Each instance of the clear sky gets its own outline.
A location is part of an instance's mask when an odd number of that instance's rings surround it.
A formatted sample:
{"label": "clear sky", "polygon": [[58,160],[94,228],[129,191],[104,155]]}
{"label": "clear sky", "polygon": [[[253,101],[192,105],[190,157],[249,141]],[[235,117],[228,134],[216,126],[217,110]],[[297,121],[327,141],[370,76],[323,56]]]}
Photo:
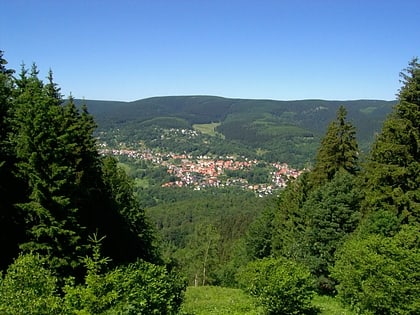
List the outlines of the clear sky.
{"label": "clear sky", "polygon": [[70,93],[77,98],[130,101],[154,96],[171,95],[212,95],[240,98],[258,98],[284,100],[313,98],[342,100],[355,99],[378,99],[393,100],[400,86],[399,73],[413,57],[420,56],[420,0],[414,0],[241,0],[2,0],[1,4],[0,33],[0,47],[11,68],[19,70],[23,61],[29,68],[34,61],[40,69],[43,79],[51,67],[57,82],[66,96]]}

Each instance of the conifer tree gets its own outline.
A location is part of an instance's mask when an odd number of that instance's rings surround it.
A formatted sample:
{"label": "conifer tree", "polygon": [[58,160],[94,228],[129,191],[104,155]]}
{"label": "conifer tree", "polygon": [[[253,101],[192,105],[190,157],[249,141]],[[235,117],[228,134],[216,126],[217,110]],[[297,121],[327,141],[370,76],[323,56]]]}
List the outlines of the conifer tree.
{"label": "conifer tree", "polygon": [[331,122],[323,139],[317,154],[315,166],[311,174],[313,185],[321,185],[328,181],[330,181],[341,168],[351,174],[355,174],[358,169],[358,153],[359,155],[358,145],[356,139],[356,134],[354,126],[346,120],[347,111],[344,106],[340,106],[337,112],[337,116],[336,120]]}
{"label": "conifer tree", "polygon": [[17,208],[13,205],[21,199],[23,184],[17,180],[13,173],[14,169],[15,157],[13,153],[13,147],[8,140],[11,130],[10,115],[14,93],[14,81],[13,76],[14,70],[7,68],[7,62],[3,57],[3,52],[0,50],[0,250],[1,254],[0,265],[0,270],[4,270],[18,253],[18,243],[23,239],[24,231],[23,222]]}
{"label": "conifer tree", "polygon": [[112,259],[115,264],[135,261],[138,257],[155,263],[159,260],[153,244],[152,230],[145,218],[144,211],[140,209],[134,196],[132,187],[125,173],[117,167],[116,162],[101,158],[98,153],[95,139],[93,135],[96,125],[85,105],[78,109],[71,96],[67,102],[63,102],[59,87],[53,80],[52,71],[49,71],[46,85],[39,79],[37,66],[33,65],[30,72],[23,66],[16,83],[16,91],[13,106],[12,132],[11,137],[16,157],[16,173],[24,188],[22,194],[24,198],[18,205],[28,233],[26,238],[19,246],[24,250],[39,253],[51,257],[50,262],[59,272],[67,274],[81,265],[80,257],[84,255],[88,247],[87,240],[93,232],[105,237],[104,244],[104,254]]}
{"label": "conifer tree", "polygon": [[304,244],[305,254],[303,255],[305,262],[310,268],[313,275],[317,277],[319,289],[325,293],[332,293],[334,290],[334,283],[330,277],[329,270],[334,264],[336,251],[358,226],[361,217],[360,210],[361,193],[354,183],[356,177],[343,170],[337,172],[332,180],[312,192],[303,206],[303,211],[307,217],[305,231],[297,241]]}
{"label": "conifer tree", "polygon": [[67,149],[63,140],[67,131],[63,130],[63,111],[60,105],[62,101],[59,95],[59,91],[52,81],[52,76],[50,72],[50,82],[46,86],[38,77],[38,69],[33,64],[29,78],[25,75],[27,71],[23,68],[17,84],[19,88],[14,104],[14,127],[13,142],[16,149],[18,178],[27,183],[27,200],[19,204],[27,226],[28,236],[27,241],[21,244],[21,248],[42,253],[51,257],[51,263],[57,267],[74,267],[77,263],[77,256],[81,254],[80,236],[78,230],[81,229],[77,221],[77,208],[71,202],[68,193],[72,186],[71,179],[74,173],[74,169],[68,160],[66,155]]}
{"label": "conifer tree", "polygon": [[365,185],[366,199],[363,207],[368,216],[371,227],[384,234],[394,233],[400,224],[411,223],[419,223],[420,207],[420,64],[418,58],[414,58],[406,69],[401,73],[402,85],[398,95],[398,102],[393,111],[385,121],[381,132],[375,141],[368,161],[365,168]]}
{"label": "conifer tree", "polygon": [[274,225],[272,239],[272,250],[275,255],[296,259],[300,257],[304,254],[305,250],[301,241],[306,228],[308,217],[303,211],[303,207],[311,190],[308,179],[310,174],[311,173],[305,172],[296,180],[289,183],[284,191],[280,195],[278,204],[278,208],[275,214],[273,222]]}

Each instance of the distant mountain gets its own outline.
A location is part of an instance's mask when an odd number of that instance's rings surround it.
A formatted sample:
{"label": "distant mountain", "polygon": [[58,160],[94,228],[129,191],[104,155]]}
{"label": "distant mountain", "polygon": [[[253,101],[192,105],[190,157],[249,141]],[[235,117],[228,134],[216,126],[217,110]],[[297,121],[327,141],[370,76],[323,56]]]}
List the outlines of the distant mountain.
{"label": "distant mountain", "polygon": [[124,133],[141,139],[141,133],[146,139],[151,126],[162,128],[192,128],[197,125],[215,123],[215,130],[226,142],[231,143],[232,149],[247,149],[257,153],[267,160],[293,159],[295,163],[304,163],[312,159],[330,121],[334,119],[339,106],[344,105],[348,112],[348,119],[356,126],[359,144],[363,150],[367,151],[375,135],[379,131],[386,116],[391,110],[396,101],[368,100],[335,101],[319,100],[302,100],[290,101],[235,99],[211,96],[168,96],[149,98],[131,102],[96,101],[88,100],[84,101],[95,118],[101,131],[117,129]]}

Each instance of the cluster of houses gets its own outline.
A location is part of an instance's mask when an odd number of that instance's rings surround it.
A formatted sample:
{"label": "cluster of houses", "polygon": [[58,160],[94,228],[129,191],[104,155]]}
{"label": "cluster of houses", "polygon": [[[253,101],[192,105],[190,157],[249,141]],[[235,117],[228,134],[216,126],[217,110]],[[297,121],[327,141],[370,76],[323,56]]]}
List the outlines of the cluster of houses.
{"label": "cluster of houses", "polygon": [[138,150],[126,149],[108,149],[104,147],[100,149],[100,153],[104,155],[125,156],[130,158],[147,160],[167,168],[167,172],[171,175],[172,180],[163,184],[162,187],[189,187],[198,190],[208,187],[216,187],[237,186],[254,191],[260,196],[271,194],[275,191],[286,186],[289,180],[297,178],[302,172],[302,170],[292,169],[287,163],[272,163],[270,167],[272,169],[271,174],[271,182],[267,183],[249,184],[247,180],[243,178],[235,178],[226,176],[226,171],[237,171],[250,170],[260,162],[257,160],[249,160],[243,157],[237,159],[232,156],[228,156],[215,158],[208,156],[193,156],[186,154],[181,154],[153,152],[149,149]]}

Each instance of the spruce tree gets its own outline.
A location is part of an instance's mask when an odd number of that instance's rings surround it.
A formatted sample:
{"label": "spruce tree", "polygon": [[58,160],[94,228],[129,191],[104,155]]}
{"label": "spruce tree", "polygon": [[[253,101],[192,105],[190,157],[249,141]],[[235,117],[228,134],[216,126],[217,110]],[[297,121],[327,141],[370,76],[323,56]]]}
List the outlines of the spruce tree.
{"label": "spruce tree", "polygon": [[307,217],[305,232],[298,241],[305,245],[305,252],[304,256],[305,262],[310,268],[313,275],[317,276],[319,289],[325,293],[332,293],[334,290],[334,282],[330,277],[329,269],[334,265],[336,251],[358,226],[361,217],[360,210],[361,193],[355,183],[356,177],[343,170],[339,170],[331,181],[316,189],[311,193],[303,206],[303,211]]}
{"label": "spruce tree", "polygon": [[381,132],[375,141],[365,168],[365,186],[366,200],[363,208],[368,217],[367,227],[375,232],[386,234],[394,233],[400,224],[413,223],[419,224],[420,206],[420,74],[420,64],[418,58],[414,58],[406,69],[401,73],[402,85],[398,95],[398,102],[393,111],[385,121]]}
{"label": "spruce tree", "polygon": [[358,157],[359,151],[356,139],[356,132],[354,126],[346,120],[347,112],[344,106],[340,106],[337,112],[337,116],[335,121],[332,121],[328,127],[326,134],[322,140],[317,154],[315,167],[311,173],[312,182],[315,186],[323,184],[331,180],[338,171],[342,169],[351,174],[356,174],[358,167]]}
{"label": "spruce tree", "polygon": [[62,101],[59,95],[59,91],[52,81],[52,76],[50,72],[50,82],[46,86],[38,77],[38,70],[34,64],[28,78],[24,67],[17,84],[19,88],[14,103],[14,131],[12,139],[16,149],[18,178],[27,184],[27,199],[18,206],[23,213],[29,238],[20,247],[25,250],[41,252],[39,253],[50,256],[52,265],[61,268],[71,268],[77,265],[78,255],[82,254],[80,240],[80,227],[77,221],[77,207],[72,203],[67,192],[72,189],[72,178],[75,172],[73,165],[69,164],[66,154],[65,132],[63,128],[63,110],[60,105]]}
{"label": "spruce tree", "polygon": [[18,253],[18,243],[22,241],[24,236],[24,227],[22,219],[18,210],[14,205],[21,200],[23,196],[22,189],[24,187],[23,183],[18,181],[14,173],[15,156],[13,150],[13,145],[8,141],[11,131],[11,110],[14,94],[15,85],[13,76],[14,70],[7,68],[7,62],[3,57],[3,52],[0,50],[0,250],[1,254],[0,265],[0,270],[4,270]]}

